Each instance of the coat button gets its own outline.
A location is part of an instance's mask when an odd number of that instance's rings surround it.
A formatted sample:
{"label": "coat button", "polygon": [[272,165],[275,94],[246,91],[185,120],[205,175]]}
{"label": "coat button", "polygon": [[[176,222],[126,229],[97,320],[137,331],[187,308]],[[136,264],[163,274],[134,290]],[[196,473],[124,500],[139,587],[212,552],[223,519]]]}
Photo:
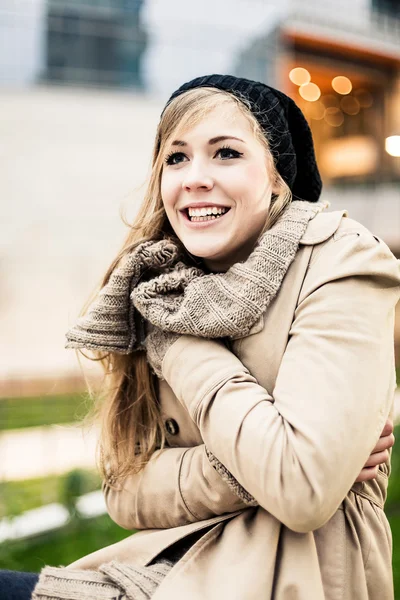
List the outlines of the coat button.
{"label": "coat button", "polygon": [[165,425],[166,431],[171,435],[177,435],[179,432],[179,428],[178,424],[175,419],[170,418],[166,420]]}

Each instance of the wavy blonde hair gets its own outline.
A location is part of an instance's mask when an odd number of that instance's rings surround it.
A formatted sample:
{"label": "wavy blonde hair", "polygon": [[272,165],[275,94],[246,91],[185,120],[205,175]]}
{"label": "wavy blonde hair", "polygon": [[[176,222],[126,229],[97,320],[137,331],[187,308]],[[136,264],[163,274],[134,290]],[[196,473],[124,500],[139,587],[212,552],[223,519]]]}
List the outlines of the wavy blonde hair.
{"label": "wavy blonde hair", "polygon": [[[150,371],[144,352],[138,351],[128,355],[123,355],[111,352],[105,355],[95,351],[90,359],[100,361],[104,370],[102,393],[97,395],[94,413],[101,425],[99,462],[102,475],[112,484],[125,478],[130,474],[137,473],[146,465],[155,450],[163,448],[166,444],[163,421],[158,398],[157,378]],[[151,174],[143,202],[118,255],[107,270],[100,287],[107,283],[111,273],[123,257],[143,241],[168,237],[179,243],[166,217],[161,196],[161,180],[166,146],[172,137],[192,127],[222,103],[234,104],[250,123],[253,133],[265,149],[265,155],[276,193],[272,196],[269,214],[262,233],[273,225],[292,198],[291,191],[276,170],[267,139],[245,98],[238,98],[224,91],[212,88],[196,88],[175,98],[164,110],[157,131],[153,153]],[[93,297],[86,305],[82,314],[86,311]]]}

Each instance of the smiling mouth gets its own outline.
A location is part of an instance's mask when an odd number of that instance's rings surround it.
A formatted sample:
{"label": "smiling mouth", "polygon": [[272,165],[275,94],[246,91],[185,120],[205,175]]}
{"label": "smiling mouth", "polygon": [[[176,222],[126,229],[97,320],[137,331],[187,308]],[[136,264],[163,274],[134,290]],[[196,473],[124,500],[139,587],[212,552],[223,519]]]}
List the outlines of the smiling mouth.
{"label": "smiling mouth", "polygon": [[193,208],[188,208],[183,211],[190,222],[196,222],[209,221],[219,219],[231,209],[227,207],[221,207],[209,206],[211,207]]}

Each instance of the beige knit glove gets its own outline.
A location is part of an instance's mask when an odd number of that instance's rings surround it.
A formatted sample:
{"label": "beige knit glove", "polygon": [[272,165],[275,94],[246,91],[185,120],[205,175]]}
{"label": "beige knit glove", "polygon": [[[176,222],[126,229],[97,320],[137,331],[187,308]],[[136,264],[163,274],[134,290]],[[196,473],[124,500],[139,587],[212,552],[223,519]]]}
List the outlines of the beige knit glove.
{"label": "beige knit glove", "polygon": [[172,345],[181,335],[170,332],[166,332],[152,325],[150,322],[146,321],[145,329],[146,331],[146,337],[143,345],[144,345],[146,351],[148,363],[149,363],[153,371],[159,379],[163,379],[162,372],[162,362],[168,350]]}

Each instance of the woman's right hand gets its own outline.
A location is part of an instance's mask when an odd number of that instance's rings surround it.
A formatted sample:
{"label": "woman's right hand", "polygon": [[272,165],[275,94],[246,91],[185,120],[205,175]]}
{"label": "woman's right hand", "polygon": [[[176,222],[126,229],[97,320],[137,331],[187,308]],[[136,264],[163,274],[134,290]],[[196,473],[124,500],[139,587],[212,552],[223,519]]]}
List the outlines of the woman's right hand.
{"label": "woman's right hand", "polygon": [[370,456],[364,466],[356,480],[356,482],[364,482],[376,478],[380,464],[384,464],[389,458],[389,450],[394,444],[395,439],[393,433],[393,423],[391,420],[387,420],[380,437]]}

